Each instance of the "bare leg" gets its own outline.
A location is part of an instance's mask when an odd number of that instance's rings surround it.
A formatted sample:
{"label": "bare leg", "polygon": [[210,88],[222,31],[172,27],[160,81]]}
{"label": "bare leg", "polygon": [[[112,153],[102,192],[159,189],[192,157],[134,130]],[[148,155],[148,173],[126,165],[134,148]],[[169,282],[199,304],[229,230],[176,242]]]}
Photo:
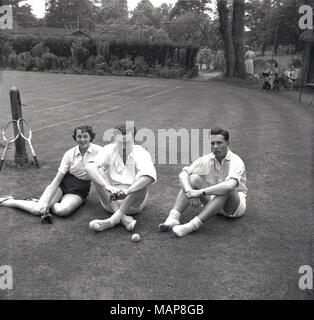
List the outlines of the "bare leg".
{"label": "bare leg", "polygon": [[62,198],[60,203],[54,203],[51,209],[54,214],[58,216],[65,217],[70,215],[83,204],[83,200],[80,196],[72,194],[67,194],[62,197]]}
{"label": "bare leg", "polygon": [[223,195],[215,195],[204,208],[198,216],[201,221],[204,222],[209,218],[215,215],[221,211],[223,209],[228,214],[233,215],[236,211],[239,206],[240,202],[240,199],[237,191],[232,191],[228,193]]}
{"label": "bare leg", "polygon": [[178,225],[173,227],[173,230],[176,235],[180,237],[187,235],[187,234],[196,230],[208,219],[213,216],[219,213],[222,209],[231,216],[235,213],[240,203],[240,198],[237,191],[232,191],[223,195],[215,195],[208,203],[204,208],[199,215],[194,218],[189,222],[183,225]]}
{"label": "bare leg", "polygon": [[[187,208],[191,205],[189,200],[182,189],[180,189],[176,199],[175,204],[168,217],[165,222],[159,225],[159,229],[162,231],[170,231],[174,226],[179,224],[180,223],[179,219],[181,215],[185,210]],[[200,176],[195,174],[191,174],[193,175],[190,175],[190,184],[193,189],[200,189],[208,187],[208,183]]]}
{"label": "bare leg", "polygon": [[[41,204],[43,200],[42,200],[46,191],[49,186],[48,186],[39,200],[39,202],[27,200],[9,199],[5,201],[0,204],[1,206],[15,208],[20,209],[29,213],[33,215],[39,216],[43,214],[40,211]],[[56,192],[50,201],[49,206],[57,202],[61,199],[62,195],[62,191],[59,187]]]}
{"label": "bare leg", "polygon": [[140,205],[144,200],[148,191],[147,188],[143,188],[145,189],[140,190],[129,195],[124,199],[120,207],[120,209],[123,213],[127,214],[130,211],[131,207],[139,207]]}
{"label": "bare leg", "polygon": [[110,202],[110,195],[108,191],[98,184],[94,183],[96,189],[103,203],[107,205],[114,213],[111,218],[104,220],[94,220],[90,222],[90,228],[98,231],[102,231],[112,227],[120,222],[123,224],[128,231],[133,231],[136,223],[136,220],[129,216],[127,214],[130,208],[134,206],[139,206],[144,199],[147,193],[147,189],[144,189],[129,195],[122,201],[114,201]]}

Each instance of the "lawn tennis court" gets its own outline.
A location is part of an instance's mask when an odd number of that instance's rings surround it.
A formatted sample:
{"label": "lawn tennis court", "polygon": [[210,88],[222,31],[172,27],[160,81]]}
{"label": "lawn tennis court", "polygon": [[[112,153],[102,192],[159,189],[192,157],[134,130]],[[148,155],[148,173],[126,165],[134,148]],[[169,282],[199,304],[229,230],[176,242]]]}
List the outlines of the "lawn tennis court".
{"label": "lawn tennis court", "polygon": [[[33,144],[41,164],[40,170],[31,165],[23,169],[4,164],[0,177],[0,194],[13,194],[17,197],[39,196],[54,176],[64,152],[74,145],[71,135],[77,124],[91,124],[96,132],[95,143],[103,145],[102,136],[105,130],[127,120],[134,120],[137,128],[149,128],[155,133],[160,129],[204,129],[219,125],[230,131],[231,149],[241,157],[246,165],[249,191],[247,214],[236,221],[219,216],[204,224],[199,231],[178,240],[172,233],[160,233],[158,227],[171,209],[178,191],[178,174],[184,165],[156,165],[158,182],[151,187],[149,204],[139,216],[135,231],[141,235],[142,241],[136,244],[130,241],[131,234],[119,226],[98,234],[87,228],[90,220],[109,217],[103,212],[93,188],[87,203],[69,218],[54,218],[53,225],[41,225],[38,218],[14,209],[0,207],[0,265],[12,265],[14,278],[14,290],[0,291],[1,299],[313,299],[313,292],[301,290],[298,286],[300,275],[297,271],[301,265],[313,265],[314,249],[313,239],[312,166],[313,137],[312,132],[313,108],[302,105],[283,92],[277,93],[237,86],[221,82],[202,82],[141,78],[2,71],[0,111],[1,127],[10,119],[9,89],[15,85],[20,91],[23,105],[23,115],[29,122],[34,132]],[[183,216],[183,223],[198,212],[192,209]]]}

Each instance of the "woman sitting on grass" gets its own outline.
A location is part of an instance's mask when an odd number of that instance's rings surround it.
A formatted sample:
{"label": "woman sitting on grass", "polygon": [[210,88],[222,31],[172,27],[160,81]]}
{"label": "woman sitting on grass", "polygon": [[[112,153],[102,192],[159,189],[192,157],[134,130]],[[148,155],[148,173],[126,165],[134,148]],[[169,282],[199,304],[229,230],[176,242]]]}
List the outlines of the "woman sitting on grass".
{"label": "woman sitting on grass", "polygon": [[94,157],[102,147],[98,145],[91,143],[96,136],[91,126],[79,126],[74,129],[73,139],[76,141],[77,145],[66,152],[64,155],[57,173],[55,177],[45,190],[39,199],[32,198],[25,200],[19,200],[10,195],[8,196],[0,197],[0,206],[15,208],[21,209],[37,216],[42,216],[42,223],[46,222],[51,223],[51,217],[50,212],[58,216],[68,216],[71,214],[83,204],[89,193],[91,184],[85,171],[85,166],[89,159]]}

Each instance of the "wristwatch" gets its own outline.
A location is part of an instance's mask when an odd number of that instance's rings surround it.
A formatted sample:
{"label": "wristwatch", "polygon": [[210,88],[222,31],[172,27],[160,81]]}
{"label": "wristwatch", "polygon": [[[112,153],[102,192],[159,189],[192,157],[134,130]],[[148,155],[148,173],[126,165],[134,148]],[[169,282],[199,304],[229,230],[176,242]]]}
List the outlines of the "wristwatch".
{"label": "wristwatch", "polygon": [[205,197],[206,196],[205,189],[202,193]]}

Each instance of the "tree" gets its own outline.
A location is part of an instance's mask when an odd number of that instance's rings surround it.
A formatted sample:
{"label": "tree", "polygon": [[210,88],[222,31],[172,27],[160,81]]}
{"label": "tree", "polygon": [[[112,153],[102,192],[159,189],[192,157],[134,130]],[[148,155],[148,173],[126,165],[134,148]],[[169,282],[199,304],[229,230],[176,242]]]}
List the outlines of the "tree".
{"label": "tree", "polygon": [[46,22],[47,26],[71,27],[76,26],[78,21],[79,21],[81,25],[88,25],[89,21],[93,18],[94,12],[94,7],[93,3],[89,0],[46,0]]}
{"label": "tree", "polygon": [[232,29],[232,33],[233,43],[235,54],[235,66],[234,73],[235,77],[243,78],[245,77],[244,56],[244,21],[245,9],[244,0],[233,0],[233,10]]}
{"label": "tree", "polygon": [[226,70],[225,75],[228,77],[232,77],[234,76],[235,66],[235,54],[233,41],[232,37],[230,17],[230,8],[227,0],[218,0],[217,3],[218,13],[219,11],[220,31],[223,39],[224,45],[224,49],[226,60]]}
{"label": "tree", "polygon": [[272,0],[266,0],[262,1],[258,0],[250,0],[246,5],[245,24],[249,30],[247,34],[247,40],[249,44],[255,47],[261,48],[263,56],[266,50],[271,44],[272,39],[274,31],[271,12],[272,12]]}
{"label": "tree", "polygon": [[142,0],[142,1],[138,3],[132,14],[132,16],[130,20],[132,24],[143,25],[159,27],[160,25],[160,21],[158,16],[158,12],[156,9],[149,0]]}
{"label": "tree", "polygon": [[184,0],[178,0],[169,15],[170,21],[166,24],[166,28],[169,33],[170,37],[175,41],[183,43],[187,43],[191,45],[200,46],[206,45],[207,46],[211,46],[214,42],[212,37],[213,33],[212,34],[211,20],[208,14],[209,10],[208,4],[211,3],[211,0],[192,0],[188,1]]}
{"label": "tree", "polygon": [[238,77],[243,78],[245,74],[244,69],[244,51],[243,47],[244,43],[244,15],[245,9],[244,4],[244,0],[233,0],[232,2],[227,0],[217,0],[217,4],[219,15],[220,27],[220,31],[223,39],[224,45],[224,49],[226,60],[226,77]]}
{"label": "tree", "polygon": [[182,0],[178,0],[174,6],[171,12],[170,17],[171,19],[180,15],[184,14],[188,12],[193,12],[197,14],[200,14],[205,12],[209,10],[208,4],[211,3],[211,0],[188,0],[190,1]]}
{"label": "tree", "polygon": [[106,24],[107,23],[112,23],[116,21],[127,21],[128,19],[128,13],[127,0],[101,0],[101,7],[99,11],[98,9],[98,21]]}
{"label": "tree", "polygon": [[287,1],[277,0],[266,0],[262,1],[256,0],[249,0],[246,4],[246,25],[249,29],[247,41],[251,44],[261,48],[263,54],[268,47],[273,47],[276,55],[279,44],[285,46],[292,45],[298,45],[299,43],[298,39],[300,34],[298,23],[300,16],[298,12],[299,7],[306,4],[313,5],[313,0],[291,0]]}
{"label": "tree", "polygon": [[13,9],[13,22],[19,26],[26,27],[37,21],[36,17],[32,14],[31,6],[29,4],[21,3],[24,0],[0,0],[0,5],[11,5]]}

